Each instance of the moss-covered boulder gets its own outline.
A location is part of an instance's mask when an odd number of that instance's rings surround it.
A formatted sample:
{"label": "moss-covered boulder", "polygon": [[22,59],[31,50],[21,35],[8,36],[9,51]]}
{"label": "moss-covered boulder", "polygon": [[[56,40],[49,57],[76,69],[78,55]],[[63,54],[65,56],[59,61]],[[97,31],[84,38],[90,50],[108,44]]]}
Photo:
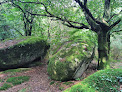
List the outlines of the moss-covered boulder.
{"label": "moss-covered boulder", "polygon": [[15,68],[23,66],[23,65],[31,63],[31,62],[40,57],[42,58],[44,57],[46,53],[49,48],[49,46],[45,40],[39,37],[21,37],[23,38],[19,38],[10,40],[2,41],[0,44],[0,69],[4,69]]}
{"label": "moss-covered boulder", "polygon": [[52,58],[50,58],[48,66],[48,70],[47,68],[49,74],[51,78],[52,79],[60,81],[65,81],[73,79],[79,78],[87,68],[90,63],[93,59],[94,55],[94,45],[92,44],[89,46],[88,44],[82,43],[68,42],[70,43],[67,43],[59,48],[58,52],[53,55]]}
{"label": "moss-covered boulder", "polygon": [[120,86],[122,85],[118,83],[121,81],[117,79],[120,78],[122,78],[122,69],[107,69],[105,70],[101,70],[89,76],[85,79],[79,83],[75,85],[74,85],[70,88],[69,88],[66,90],[62,92],[121,92]]}

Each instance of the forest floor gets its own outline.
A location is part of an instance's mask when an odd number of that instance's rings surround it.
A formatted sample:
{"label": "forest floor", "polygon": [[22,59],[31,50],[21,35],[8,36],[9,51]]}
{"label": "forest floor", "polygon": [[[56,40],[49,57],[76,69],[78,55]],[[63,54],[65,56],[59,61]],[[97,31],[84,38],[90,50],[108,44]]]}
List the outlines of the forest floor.
{"label": "forest floor", "polygon": [[[78,83],[88,76],[96,72],[97,71],[96,67],[97,63],[94,61],[90,64],[89,68],[83,73],[85,74],[83,74],[81,79],[79,78],[80,79],[65,82],[55,81],[50,79],[47,72],[47,65],[46,60],[40,61],[41,63],[41,65],[39,66],[33,67],[29,70],[21,72],[13,73],[15,74],[7,73],[3,73],[1,74],[0,72],[0,79],[4,79],[5,80],[10,77],[25,76],[30,76],[30,80],[27,82],[25,82],[19,85],[13,86],[14,87],[7,89],[9,90],[1,91],[2,92],[61,92],[61,91],[66,89]],[[115,63],[111,63],[111,68],[121,68],[122,70],[122,62],[113,62]],[[5,43],[1,43],[0,45],[0,49],[1,48],[5,47],[4,48],[17,43],[18,42],[13,41],[9,41],[7,42],[11,44],[5,45]],[[0,82],[0,87],[6,82],[6,81],[4,82]]]}
{"label": "forest floor", "polygon": [[[7,89],[9,90],[1,91],[2,92],[60,92],[72,86],[73,85],[78,83],[88,76],[92,74],[97,71],[95,67],[96,67],[96,62],[94,61],[90,64],[89,68],[86,70],[81,79],[74,80],[70,81],[64,82],[55,81],[50,79],[47,72],[47,67],[46,60],[40,61],[43,63],[40,66],[32,67],[30,70],[22,72],[17,72],[16,74],[12,75],[8,74],[10,73],[5,74],[7,73],[4,74],[0,74],[0,78],[2,79],[3,77],[3,79],[9,77],[25,76],[30,76],[30,80],[27,82],[25,82],[19,85],[13,86],[14,87]],[[120,62],[119,62],[115,64],[113,62],[112,64],[112,68],[122,68],[122,63]],[[2,85],[1,82],[0,85]]]}
{"label": "forest floor", "polygon": [[[2,92],[61,92],[61,91],[66,89],[72,86],[73,85],[78,83],[88,76],[92,74],[97,71],[94,67],[95,67],[95,64],[92,63],[83,75],[82,78],[83,79],[71,80],[73,81],[62,82],[51,80],[48,75],[47,71],[47,67],[46,60],[42,61],[41,60],[42,64],[40,66],[32,67],[30,70],[22,72],[17,72],[16,74],[12,75],[8,74],[10,73],[5,74],[7,73],[3,74],[0,74],[0,78],[2,79],[3,77],[3,79],[9,77],[25,76],[30,76],[30,80],[27,82],[25,82],[19,85],[17,85],[13,87],[8,89],[9,90],[1,91]],[[26,90],[27,91],[22,91],[22,90]],[[1,83],[0,85],[2,85]]]}

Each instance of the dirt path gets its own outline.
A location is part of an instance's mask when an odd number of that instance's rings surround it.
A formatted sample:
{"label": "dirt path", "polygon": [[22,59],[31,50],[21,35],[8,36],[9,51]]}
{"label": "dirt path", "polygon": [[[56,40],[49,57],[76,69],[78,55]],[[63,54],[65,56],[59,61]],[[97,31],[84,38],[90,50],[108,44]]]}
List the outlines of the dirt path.
{"label": "dirt path", "polygon": [[19,90],[21,90],[25,88],[27,90],[23,92],[62,92],[58,89],[59,88],[53,85],[50,85],[51,80],[49,78],[46,70],[47,68],[46,64],[44,63],[40,66],[38,66],[33,68],[29,71],[24,72],[20,73],[18,73],[14,76],[31,76],[29,81],[13,87],[8,89],[9,90],[3,91],[0,92],[19,92]]}
{"label": "dirt path", "polygon": [[[17,74],[11,76],[11,77],[20,76],[30,76],[30,80],[29,81],[13,87],[8,89],[9,90],[1,91],[2,92],[62,92],[62,90],[64,90],[78,83],[88,76],[92,74],[97,71],[95,67],[96,67],[96,62],[92,62],[89,67],[82,76],[82,79],[81,80],[67,81],[71,84],[66,85],[66,82],[64,82],[54,81],[49,78],[47,71],[47,65],[45,61],[43,61],[41,65],[36,67],[34,67],[30,70],[23,72],[19,73],[15,73]],[[120,67],[122,63],[120,62],[112,65],[116,66],[118,69],[119,65]],[[0,75],[1,78],[4,77],[8,76],[6,75],[8,74],[3,74],[5,75]],[[52,85],[50,84],[53,83]]]}
{"label": "dirt path", "polygon": [[[30,76],[30,80],[29,81],[13,87],[8,89],[9,90],[1,91],[2,92],[61,92],[61,91],[66,89],[70,87],[75,84],[79,83],[81,80],[68,81],[69,84],[68,85],[64,83],[67,83],[65,82],[54,81],[49,78],[47,71],[47,65],[44,60],[41,65],[36,67],[33,67],[31,70],[19,73],[15,73],[17,74],[12,76],[12,77],[19,76]],[[94,65],[95,64],[91,64],[89,68],[83,75],[82,78],[82,80],[91,74],[92,74],[98,70],[93,69]],[[53,83],[51,86],[51,82]],[[26,91],[21,91],[24,90]]]}

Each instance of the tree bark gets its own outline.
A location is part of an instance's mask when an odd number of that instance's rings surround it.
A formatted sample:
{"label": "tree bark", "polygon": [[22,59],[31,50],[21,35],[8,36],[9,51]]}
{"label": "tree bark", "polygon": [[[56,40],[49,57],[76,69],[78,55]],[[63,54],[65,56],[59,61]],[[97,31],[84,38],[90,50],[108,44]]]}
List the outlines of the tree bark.
{"label": "tree bark", "polygon": [[104,69],[106,66],[108,62],[109,57],[110,43],[110,35],[107,34],[107,31],[102,30],[102,32],[101,30],[99,34],[98,32],[98,69]]}

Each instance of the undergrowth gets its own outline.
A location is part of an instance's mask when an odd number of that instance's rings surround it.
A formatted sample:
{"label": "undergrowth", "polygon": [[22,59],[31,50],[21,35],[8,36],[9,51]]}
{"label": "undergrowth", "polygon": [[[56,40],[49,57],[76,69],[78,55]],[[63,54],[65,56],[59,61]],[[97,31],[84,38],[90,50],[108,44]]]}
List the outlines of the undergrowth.
{"label": "undergrowth", "polygon": [[30,70],[30,68],[19,68],[17,69],[11,69],[4,71],[0,72],[3,73],[11,73],[22,72]]}
{"label": "undergrowth", "polygon": [[119,88],[119,86],[120,86],[117,78],[120,77],[122,77],[122,69],[108,69],[104,70],[101,70],[91,75],[85,79],[80,83],[76,85],[75,85],[68,89],[63,92],[118,92]]}
{"label": "undergrowth", "polygon": [[0,88],[0,90],[5,90],[12,87],[12,85],[7,83],[4,83]]}
{"label": "undergrowth", "polygon": [[30,78],[30,76],[20,76],[16,77],[12,77],[8,78],[6,82],[11,83],[14,85],[17,85],[29,80]]}

